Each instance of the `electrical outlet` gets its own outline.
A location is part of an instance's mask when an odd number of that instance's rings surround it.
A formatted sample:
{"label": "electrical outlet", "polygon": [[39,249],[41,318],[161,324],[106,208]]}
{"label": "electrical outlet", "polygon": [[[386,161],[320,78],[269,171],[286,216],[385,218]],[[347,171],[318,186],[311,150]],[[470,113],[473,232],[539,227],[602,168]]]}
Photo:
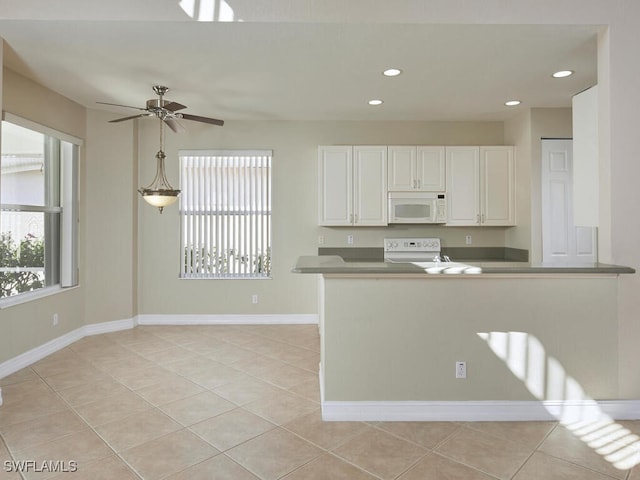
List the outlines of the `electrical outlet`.
{"label": "electrical outlet", "polygon": [[354,239],[353,235],[348,235],[347,238],[347,244],[352,245],[353,245],[354,241]]}
{"label": "electrical outlet", "polygon": [[325,237],[323,235],[319,235],[318,238],[318,243],[319,245],[323,245],[325,242]]}
{"label": "electrical outlet", "polygon": [[59,317],[57,313],[54,313],[52,319],[52,324],[53,326],[57,326],[59,323]]}
{"label": "electrical outlet", "polygon": [[253,294],[251,298],[252,303],[254,304],[258,304],[258,296],[257,294]]}
{"label": "electrical outlet", "polygon": [[471,245],[472,243],[472,236],[470,235],[466,235],[465,237],[465,241],[466,245]]}
{"label": "electrical outlet", "polygon": [[467,378],[466,366],[466,362],[462,361],[458,361],[457,363],[456,361],[456,378],[463,379]]}

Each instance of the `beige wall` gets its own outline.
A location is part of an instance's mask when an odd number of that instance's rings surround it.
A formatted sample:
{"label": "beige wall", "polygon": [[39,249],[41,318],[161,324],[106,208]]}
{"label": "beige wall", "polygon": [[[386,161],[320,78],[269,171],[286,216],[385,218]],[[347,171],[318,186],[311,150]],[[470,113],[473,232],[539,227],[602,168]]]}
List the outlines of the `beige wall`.
{"label": "beige wall", "polygon": [[[394,278],[371,277],[367,278],[330,277],[324,281],[325,313],[321,328],[324,338],[322,353],[325,401],[549,400],[610,399],[625,398],[618,385],[618,346],[615,317],[617,293],[616,278],[511,277],[467,278],[452,277]],[[507,362],[499,357],[478,334],[488,332],[523,332],[529,336],[527,343],[503,343],[498,350],[507,353]],[[455,379],[455,361],[467,361],[467,376],[465,380]],[[585,397],[574,397],[575,383],[584,391]],[[510,365],[523,372],[522,380],[512,373]]]}
{"label": "beige wall", "polygon": [[[352,228],[326,228],[317,226],[317,146],[324,144],[423,144],[494,145],[503,143],[503,124],[499,122],[474,123],[464,122],[227,122],[223,128],[202,125],[190,122],[188,134],[177,135],[168,131],[166,141],[167,161],[170,183],[178,184],[178,149],[242,149],[253,148],[273,150],[273,280],[179,280],[179,222],[177,206],[167,207],[162,215],[139,199],[139,290],[140,314],[251,314],[255,313],[286,314],[317,313],[316,279],[289,273],[297,257],[317,253],[319,235],[325,236],[325,246],[346,246],[346,236],[353,233],[355,246],[382,246],[382,239],[388,235],[400,236],[429,235],[442,237],[446,246],[464,246],[464,234],[473,234],[475,245],[504,245],[504,228],[481,229],[432,227]],[[158,127],[156,121],[140,121],[140,183],[147,184],[153,178],[156,152],[159,145]],[[259,305],[251,304],[251,294],[259,294]]]}
{"label": "beige wall", "polygon": [[516,175],[516,217],[517,227],[506,231],[505,245],[509,247],[529,250],[531,257],[531,175],[532,163],[531,110],[527,109],[505,123],[505,144],[515,145]]}
{"label": "beige wall", "polygon": [[[7,360],[82,326],[85,322],[84,307],[84,288],[82,282],[79,287],[40,299],[6,308],[0,310],[0,362]],[[86,138],[86,115],[83,107],[5,68],[3,74],[1,103],[2,110],[81,139]],[[80,180],[81,202],[79,238],[80,250],[80,275],[81,283],[85,273],[84,264],[86,238],[84,224],[85,212],[83,198],[85,187],[85,174],[82,160],[85,156],[85,149],[81,148]],[[52,318],[54,313],[59,314],[59,324],[54,328]]]}
{"label": "beige wall", "polygon": [[82,282],[85,288],[85,323],[95,323],[133,318],[137,313],[136,282],[137,259],[136,188],[137,170],[136,155],[137,141],[135,124],[118,123],[112,124],[107,123],[114,115],[88,109],[87,128],[86,157],[83,164],[86,172],[86,186],[83,205],[88,213],[86,217],[85,267]]}

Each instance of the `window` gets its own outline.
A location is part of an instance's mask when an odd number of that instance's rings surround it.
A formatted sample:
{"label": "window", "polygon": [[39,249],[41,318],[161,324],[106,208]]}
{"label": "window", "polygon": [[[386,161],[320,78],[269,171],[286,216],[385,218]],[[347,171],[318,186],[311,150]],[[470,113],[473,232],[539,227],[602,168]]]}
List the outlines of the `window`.
{"label": "window", "polygon": [[0,300],[52,287],[66,287],[76,285],[78,280],[77,267],[77,166],[80,141],[12,115],[5,112],[1,126],[0,191]]}
{"label": "window", "polygon": [[270,278],[271,270],[271,151],[184,151],[180,152],[181,184],[180,211],[182,227],[181,242],[181,278]]}

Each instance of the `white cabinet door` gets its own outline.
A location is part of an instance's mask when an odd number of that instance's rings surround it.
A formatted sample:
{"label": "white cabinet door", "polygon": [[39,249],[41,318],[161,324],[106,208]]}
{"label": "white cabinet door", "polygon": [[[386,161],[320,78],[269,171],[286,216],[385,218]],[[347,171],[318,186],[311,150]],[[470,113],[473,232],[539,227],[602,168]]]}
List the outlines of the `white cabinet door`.
{"label": "white cabinet door", "polygon": [[354,146],[353,151],[353,162],[354,166],[353,173],[353,190],[354,198],[353,202],[354,226],[372,226],[387,225],[387,202],[386,198],[387,176],[387,146]]}
{"label": "white cabinet door", "polygon": [[409,191],[414,190],[416,183],[416,154],[417,150],[415,146],[388,146],[388,191]]}
{"label": "white cabinet door", "polygon": [[386,189],[387,185],[387,146],[319,146],[318,151],[318,224],[325,226],[370,226],[387,225]]}
{"label": "white cabinet door", "polygon": [[446,147],[446,154],[447,215],[447,225],[480,225],[480,186],[479,147]]}
{"label": "white cabinet door", "polygon": [[480,147],[480,169],[481,215],[480,220],[482,225],[493,226],[504,226],[515,225],[515,167],[513,146],[492,146],[490,147]]}
{"label": "white cabinet door", "polygon": [[388,146],[388,191],[444,191],[446,187],[445,182],[445,148],[440,146]]}
{"label": "white cabinet door", "polygon": [[487,147],[446,147],[446,179],[447,185],[448,225],[459,225],[508,226],[515,225],[515,170],[514,151],[512,146],[491,146]]}
{"label": "white cabinet door", "polygon": [[352,156],[353,148],[349,146],[320,146],[318,150],[318,187],[319,191],[318,200],[318,225],[344,226],[351,225],[353,218],[353,160]]}
{"label": "white cabinet door", "polygon": [[417,189],[421,191],[445,191],[446,187],[445,178],[445,147],[437,146],[418,146],[416,154],[416,171]]}

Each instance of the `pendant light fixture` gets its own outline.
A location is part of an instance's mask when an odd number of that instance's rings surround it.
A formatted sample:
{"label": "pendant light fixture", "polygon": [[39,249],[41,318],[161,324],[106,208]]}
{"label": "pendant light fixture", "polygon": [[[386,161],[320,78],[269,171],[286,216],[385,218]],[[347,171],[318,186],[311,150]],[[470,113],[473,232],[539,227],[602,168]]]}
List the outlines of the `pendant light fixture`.
{"label": "pendant light fixture", "polygon": [[160,150],[156,153],[157,165],[157,169],[155,177],[148,187],[141,187],[138,191],[146,202],[153,206],[157,207],[162,214],[164,207],[175,203],[181,191],[172,187],[168,181],[166,176],[164,163],[166,156],[164,152],[164,119],[158,116],[160,125]]}

